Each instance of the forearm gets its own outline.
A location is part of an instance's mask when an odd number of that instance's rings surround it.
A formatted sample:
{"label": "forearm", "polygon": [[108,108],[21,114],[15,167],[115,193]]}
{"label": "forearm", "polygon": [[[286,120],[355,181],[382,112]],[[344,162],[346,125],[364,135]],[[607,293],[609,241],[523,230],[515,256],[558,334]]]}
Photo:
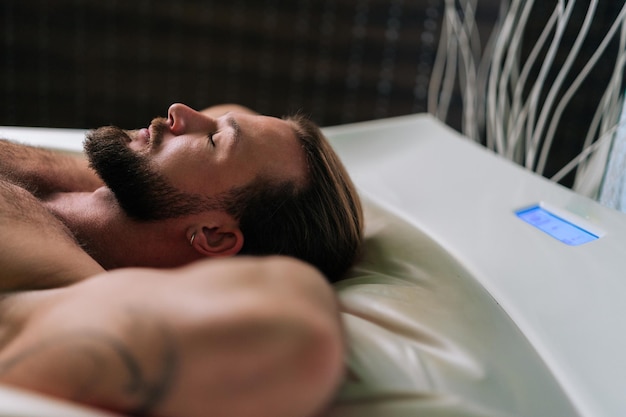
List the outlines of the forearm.
{"label": "forearm", "polygon": [[0,178],[17,184],[27,189],[40,198],[55,192],[92,191],[101,186],[102,183],[93,170],[90,169],[86,160],[80,157],[14,143],[4,140],[0,140]]}
{"label": "forearm", "polygon": [[267,261],[229,259],[221,261],[210,261],[173,271],[123,270],[108,274],[94,281],[79,284],[47,305],[38,300],[38,313],[27,329],[0,357],[0,381],[122,412],[182,417],[200,417],[208,414],[224,416],[312,416],[328,403],[342,376],[343,354],[342,338],[334,295],[317,272],[297,262],[273,259]]}
{"label": "forearm", "polygon": [[[197,358],[197,364],[187,363],[185,390],[198,390],[194,397],[177,396],[170,399],[171,413],[183,404],[199,416],[206,414],[206,404],[210,404],[216,415],[229,416],[316,416],[330,401],[343,375],[343,338],[335,295],[323,277],[315,269],[294,260],[276,257],[259,260],[251,258],[229,271],[229,262],[240,262],[235,258],[215,268],[224,268],[220,278],[212,283],[210,291],[215,294],[211,304],[203,303],[207,309],[198,323],[197,332],[189,332],[183,345],[189,347],[190,356]],[[195,275],[198,283],[208,281],[201,268],[188,270]]]}

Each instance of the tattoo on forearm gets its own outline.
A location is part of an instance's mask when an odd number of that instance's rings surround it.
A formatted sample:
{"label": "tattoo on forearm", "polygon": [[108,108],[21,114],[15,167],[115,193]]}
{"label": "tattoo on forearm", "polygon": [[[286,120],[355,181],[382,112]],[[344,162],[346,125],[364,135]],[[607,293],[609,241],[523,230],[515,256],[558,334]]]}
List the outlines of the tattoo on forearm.
{"label": "tattoo on forearm", "polygon": [[[12,357],[0,362],[0,378],[21,366],[29,367],[29,372],[37,372],[37,366],[44,366],[51,361],[64,361],[68,367],[66,375],[77,370],[74,367],[81,367],[78,371],[81,375],[80,381],[75,379],[71,381],[73,391],[71,400],[89,404],[89,397],[101,384],[110,382],[101,380],[102,374],[119,366],[123,371],[124,377],[116,380],[123,381],[119,387],[113,387],[137,405],[130,410],[119,410],[137,416],[149,415],[169,393],[176,376],[179,365],[178,352],[170,332],[165,325],[158,325],[137,334],[130,333],[126,337],[133,337],[137,340],[141,339],[141,347],[150,349],[149,356],[158,351],[157,360],[143,358],[141,348],[136,348],[120,337],[97,329],[79,330],[56,334],[31,345]],[[116,407],[114,403],[106,406]],[[51,385],[58,382],[51,380]]]}

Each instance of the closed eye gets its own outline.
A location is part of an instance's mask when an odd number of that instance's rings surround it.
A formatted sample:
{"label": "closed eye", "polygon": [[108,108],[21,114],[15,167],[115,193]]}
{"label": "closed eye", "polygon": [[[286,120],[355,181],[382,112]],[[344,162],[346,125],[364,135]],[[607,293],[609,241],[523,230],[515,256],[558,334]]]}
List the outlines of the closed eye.
{"label": "closed eye", "polygon": [[215,147],[215,143],[213,139],[214,133],[209,133],[208,135],[208,139],[212,146]]}

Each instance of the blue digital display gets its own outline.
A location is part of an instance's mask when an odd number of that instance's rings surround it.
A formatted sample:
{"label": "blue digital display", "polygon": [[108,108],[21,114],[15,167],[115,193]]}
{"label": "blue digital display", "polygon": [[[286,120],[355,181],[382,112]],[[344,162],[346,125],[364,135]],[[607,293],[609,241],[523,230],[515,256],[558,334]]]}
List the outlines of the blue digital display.
{"label": "blue digital display", "polygon": [[596,240],[600,237],[587,230],[546,210],[540,206],[534,206],[532,207],[516,211],[516,215],[524,221],[566,244],[574,246],[583,244],[592,241]]}

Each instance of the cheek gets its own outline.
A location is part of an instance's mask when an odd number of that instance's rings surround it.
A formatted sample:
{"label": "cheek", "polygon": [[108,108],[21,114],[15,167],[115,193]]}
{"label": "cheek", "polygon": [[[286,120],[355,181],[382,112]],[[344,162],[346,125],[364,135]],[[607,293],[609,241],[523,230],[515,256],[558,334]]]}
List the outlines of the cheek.
{"label": "cheek", "polygon": [[172,185],[180,190],[187,192],[208,195],[213,195],[230,190],[234,187],[246,185],[255,178],[260,171],[259,166],[267,163],[260,153],[249,155],[230,155],[226,152],[221,152],[205,148],[197,141],[181,141],[177,143],[167,143],[155,154],[151,158],[151,165],[167,179]]}
{"label": "cheek", "polygon": [[189,192],[197,192],[190,187],[202,176],[203,170],[207,167],[206,159],[203,159],[200,150],[178,145],[164,147],[157,153],[151,156],[151,166],[168,180],[173,187]]}
{"label": "cheek", "polygon": [[188,154],[179,154],[164,159],[160,158],[153,161],[157,170],[163,175],[172,186],[184,192],[212,196],[230,189],[234,186],[239,184],[237,178],[240,174],[239,172],[233,173],[228,168],[228,164],[206,158],[198,157],[198,153],[192,153]]}
{"label": "cheek", "polygon": [[262,174],[268,174],[267,170],[264,168],[267,164],[259,154],[246,154],[231,159],[222,165],[219,174],[222,177],[232,186],[243,186],[248,184],[257,178]]}

